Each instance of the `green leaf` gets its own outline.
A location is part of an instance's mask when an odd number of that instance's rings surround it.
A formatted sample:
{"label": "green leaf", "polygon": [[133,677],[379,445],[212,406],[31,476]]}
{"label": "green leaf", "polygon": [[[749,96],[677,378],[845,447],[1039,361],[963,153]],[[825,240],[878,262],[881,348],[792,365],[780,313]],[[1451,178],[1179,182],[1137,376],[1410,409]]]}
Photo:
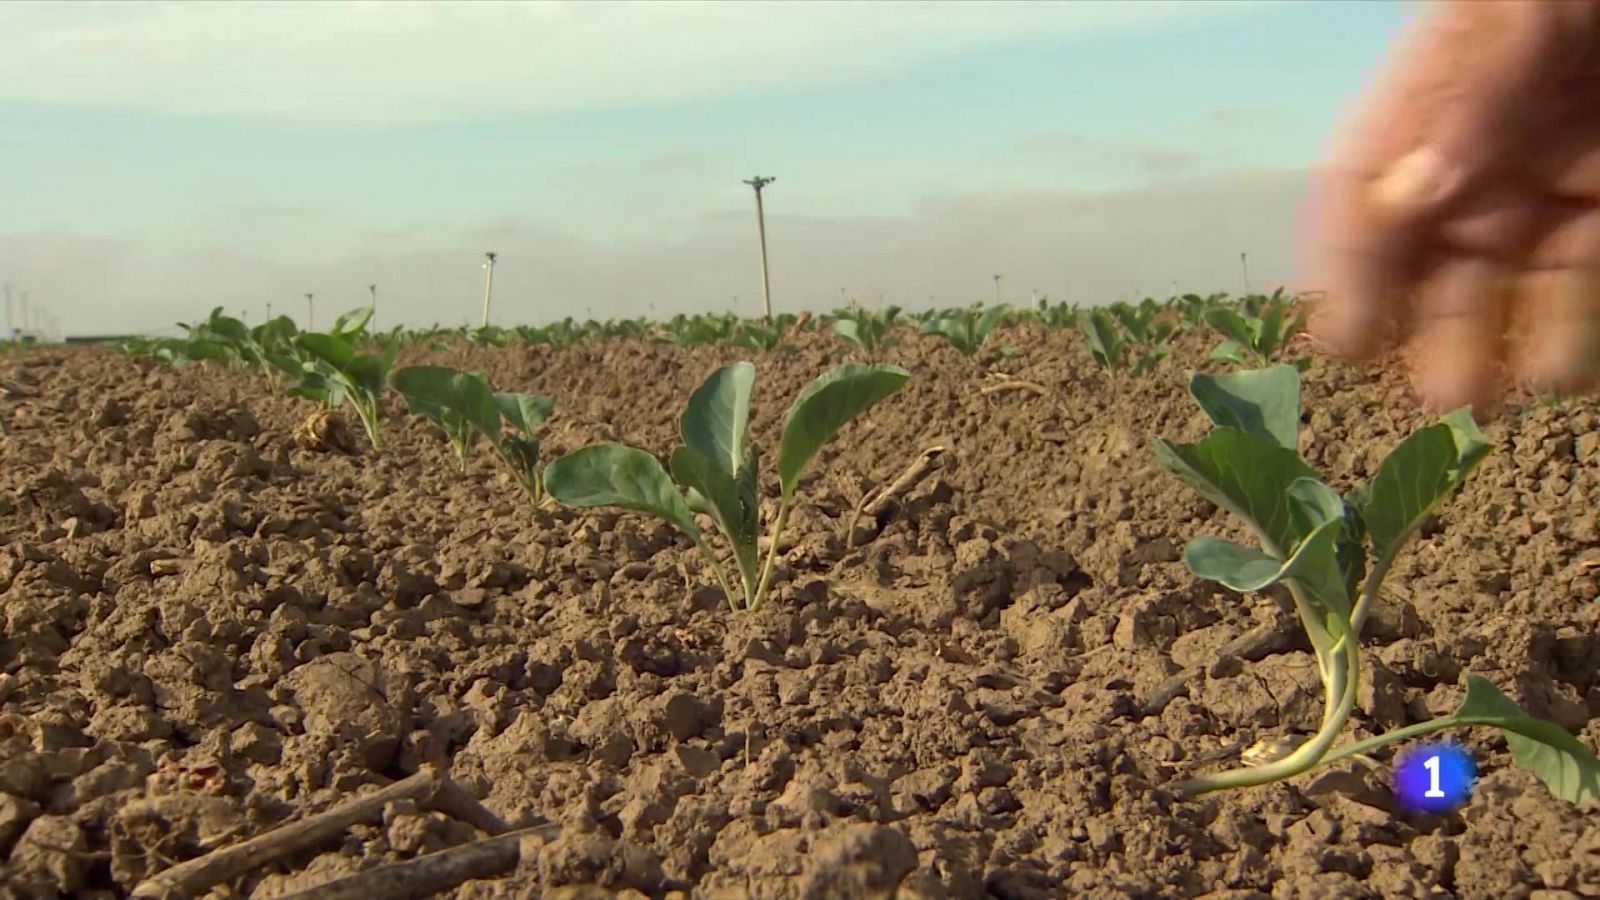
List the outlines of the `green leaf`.
{"label": "green leaf", "polygon": [[1197,444],[1177,444],[1158,437],[1151,440],[1157,463],[1206,499],[1240,517],[1256,531],[1269,555],[1281,558],[1302,536],[1296,529],[1290,511],[1288,491],[1298,478],[1318,479],[1315,471],[1293,450],[1283,447],[1265,436],[1232,428],[1218,427]]}
{"label": "green leaf", "polygon": [[[747,593],[753,591],[759,552],[757,538],[759,511],[752,497],[747,498],[739,482],[696,448],[685,446],[675,449],[670,460],[672,476],[681,484],[699,493],[706,501],[709,513],[732,545]],[[746,469],[753,474],[754,465],[745,465]]]}
{"label": "green leaf", "polygon": [[1258,330],[1256,350],[1265,359],[1270,359],[1278,350],[1284,337],[1284,321],[1285,301],[1276,299],[1270,303],[1263,316]]}
{"label": "green leaf", "polygon": [[849,319],[837,319],[832,322],[832,327],[836,334],[858,345],[862,344],[858,323]]}
{"label": "green leaf", "polygon": [[1190,392],[1214,424],[1221,427],[1231,427],[1269,438],[1280,446],[1293,450],[1297,449],[1300,423],[1300,381],[1298,372],[1291,366],[1280,365],[1262,369],[1223,374],[1198,373],[1191,377]]}
{"label": "green leaf", "polygon": [[992,331],[1002,323],[1010,312],[1010,308],[1004,304],[987,310],[977,324],[975,337],[979,346],[985,342]]}
{"label": "green leaf", "polygon": [[360,333],[365,329],[374,314],[374,310],[371,306],[349,311],[338,316],[335,320],[331,330],[332,334],[342,337],[350,337]]}
{"label": "green leaf", "polygon": [[315,332],[307,332],[299,335],[297,339],[300,346],[315,358],[339,370],[345,369],[354,357],[354,350],[350,343],[335,335]]}
{"label": "green leaf", "polygon": [[693,393],[680,420],[680,434],[684,443],[698,452],[732,479],[737,477],[748,458],[749,405],[755,383],[756,369],[750,362],[738,362],[716,369]]}
{"label": "green leaf", "polygon": [[1476,675],[1466,675],[1466,698],[1452,716],[1464,725],[1488,725],[1502,729],[1514,759],[1519,766],[1533,773],[1559,798],[1577,804],[1600,797],[1600,759],[1574,736],[1554,723],[1531,718],[1515,703],[1506,697],[1488,680]]}
{"label": "green leaf", "polygon": [[1214,348],[1210,354],[1209,359],[1216,362],[1223,362],[1242,365],[1246,363],[1243,348],[1237,343],[1231,340],[1225,340]]}
{"label": "green leaf", "polygon": [[698,544],[702,538],[687,503],[657,458],[640,449],[617,443],[606,442],[588,446],[551,462],[545,469],[544,478],[546,492],[564,505],[576,508],[615,507],[654,515],[672,524]]}
{"label": "green leaf", "polygon": [[531,437],[543,423],[553,413],[554,401],[547,396],[535,394],[502,392],[493,394],[493,400],[504,420],[526,437]]}
{"label": "green leaf", "polygon": [[784,499],[792,496],[802,472],[822,446],[846,424],[881,400],[898,391],[909,378],[909,372],[900,367],[886,364],[868,365],[844,364],[819,377],[804,389],[791,406],[781,443],[778,466],[781,488]]}
{"label": "green leaf", "polygon": [[1489,443],[1465,409],[1450,414],[1437,423],[1414,432],[1389,452],[1364,490],[1360,510],[1372,543],[1375,558],[1381,560],[1391,558],[1434,509],[1456,489],[1488,453]]}
{"label": "green leaf", "polygon": [[410,403],[433,407],[450,412],[493,440],[498,440],[500,414],[493,395],[482,376],[444,366],[422,365],[399,369],[390,376],[390,382]]}
{"label": "green leaf", "polygon": [[1106,369],[1114,371],[1118,368],[1122,355],[1122,346],[1115,324],[1102,307],[1092,310],[1086,310],[1080,313],[1078,319],[1079,328],[1096,360]]}
{"label": "green leaf", "polygon": [[1314,583],[1307,586],[1315,589],[1327,571],[1335,568],[1335,546],[1341,522],[1331,521],[1325,523],[1310,534],[1286,561],[1227,540],[1211,537],[1198,538],[1190,542],[1185,551],[1185,563],[1197,576],[1221,583],[1234,590],[1242,592],[1259,591],[1282,580],[1293,578],[1303,579],[1309,574]]}
{"label": "green leaf", "polygon": [[1214,307],[1206,312],[1205,321],[1213,329],[1242,347],[1254,349],[1257,342],[1257,334],[1251,324],[1236,310],[1226,307]]}

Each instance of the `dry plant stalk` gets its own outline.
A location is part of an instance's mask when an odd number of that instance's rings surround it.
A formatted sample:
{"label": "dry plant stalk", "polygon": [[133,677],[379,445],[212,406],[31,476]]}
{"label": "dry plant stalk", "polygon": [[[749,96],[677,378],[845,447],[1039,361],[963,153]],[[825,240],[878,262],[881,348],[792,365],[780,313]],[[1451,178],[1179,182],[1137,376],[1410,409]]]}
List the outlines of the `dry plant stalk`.
{"label": "dry plant stalk", "polygon": [[856,523],[864,516],[875,520],[887,510],[890,504],[895,502],[911,491],[930,474],[940,468],[940,459],[947,451],[947,447],[935,446],[923,450],[901,474],[885,488],[876,488],[868,492],[855,507],[845,532],[846,546],[853,548]]}
{"label": "dry plant stalk", "polygon": [[387,804],[402,800],[413,800],[420,805],[451,815],[493,835],[506,834],[510,827],[474,799],[437,767],[424,766],[418,773],[372,793],[354,797],[320,813],[290,822],[238,844],[222,847],[162,871],[137,885],[130,895],[134,898],[196,897],[211,888],[284,857],[325,842],[356,824],[379,820]]}

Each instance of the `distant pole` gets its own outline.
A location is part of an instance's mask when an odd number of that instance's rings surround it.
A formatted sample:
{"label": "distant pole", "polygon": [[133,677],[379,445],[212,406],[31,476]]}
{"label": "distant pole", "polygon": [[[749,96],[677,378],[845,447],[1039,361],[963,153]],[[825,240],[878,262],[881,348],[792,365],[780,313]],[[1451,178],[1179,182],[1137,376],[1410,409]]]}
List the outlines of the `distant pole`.
{"label": "distant pole", "polygon": [[314,328],[314,297],[313,293],[306,293],[305,296],[307,302],[308,318],[306,330],[311,332]]}
{"label": "distant pole", "polygon": [[31,328],[30,315],[29,292],[24,290],[20,295],[21,317],[21,328],[24,335],[30,332]]}
{"label": "distant pole", "polygon": [[371,298],[372,315],[370,319],[371,324],[374,330],[376,330],[377,288],[377,284],[369,284],[369,290]]}
{"label": "distant pole", "polygon": [[493,252],[486,252],[484,295],[481,326],[486,328],[489,323],[490,306],[492,289],[493,274],[497,253]]}
{"label": "distant pole", "polygon": [[13,325],[13,303],[11,291],[12,285],[8,282],[4,282],[3,287],[5,310],[5,339],[8,341],[14,340],[16,336]]}
{"label": "distant pole", "polygon": [[764,319],[770,323],[773,315],[771,298],[768,259],[764,228],[764,211],[762,191],[765,186],[775,181],[775,177],[756,176],[743,182],[754,188],[757,210],[758,236],[763,285],[764,311]]}
{"label": "distant pole", "polygon": [[1246,296],[1252,293],[1250,282],[1247,259],[1247,253],[1241,251],[1240,258]]}
{"label": "distant pole", "polygon": [[1002,304],[1000,284],[1002,275],[998,274],[994,274],[993,277],[995,289],[995,303],[998,305]]}
{"label": "distant pole", "polygon": [[266,317],[267,321],[271,321],[273,317],[272,314],[272,305],[269,300],[266,304]]}

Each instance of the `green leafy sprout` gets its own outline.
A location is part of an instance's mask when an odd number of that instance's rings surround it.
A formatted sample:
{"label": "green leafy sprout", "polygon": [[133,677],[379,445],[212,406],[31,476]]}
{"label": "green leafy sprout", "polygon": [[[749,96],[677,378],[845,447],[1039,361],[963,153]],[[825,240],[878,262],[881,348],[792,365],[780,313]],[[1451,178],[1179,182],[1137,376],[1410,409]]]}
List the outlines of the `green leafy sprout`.
{"label": "green leafy sprout", "polygon": [[890,334],[902,311],[900,306],[890,305],[879,313],[857,306],[842,309],[837,311],[831,327],[836,334],[859,348],[869,360],[877,360],[882,352],[894,346],[899,341]]}
{"label": "green leafy sprout", "polygon": [[445,435],[456,457],[458,470],[464,472],[471,449],[480,437],[487,441],[535,504],[544,500],[539,462],[540,446],[536,431],[553,412],[553,401],[544,395],[493,392],[483,373],[463,371],[444,366],[420,365],[397,369],[389,379],[394,388],[404,396],[411,411],[434,422]]}
{"label": "green leafy sprout", "polygon": [[963,356],[973,356],[982,350],[995,329],[1001,325],[1011,313],[1011,309],[1003,304],[983,309],[976,306],[951,312],[938,318],[929,320],[920,330],[926,334],[940,334]]}
{"label": "green leafy sprout", "polygon": [[1261,591],[1280,583],[1286,586],[1314,650],[1325,692],[1325,710],[1318,732],[1286,757],[1267,764],[1196,777],[1177,786],[1187,795],[1266,784],[1296,776],[1323,764],[1442,729],[1482,725],[1501,728],[1517,764],[1531,771],[1557,796],[1574,803],[1600,796],[1600,760],[1575,737],[1553,723],[1531,718],[1483,677],[1466,675],[1465,698],[1455,713],[1334,748],[1355,705],[1360,677],[1359,636],[1383,581],[1400,550],[1434,510],[1452,495],[1486,456],[1490,445],[1465,408],[1409,435],[1385,457],[1374,476],[1341,498],[1299,454],[1300,382],[1296,367],[1280,364],[1265,369],[1191,377],[1190,391],[1215,427],[1203,440],[1189,445],[1156,438],[1152,446],[1159,465],[1210,502],[1244,520],[1259,537],[1259,550],[1214,537],[1199,537],[1187,546],[1184,559],[1193,573],[1239,592]]}
{"label": "green leafy sprout", "polygon": [[1150,371],[1162,359],[1170,355],[1171,349],[1168,339],[1174,329],[1170,322],[1153,323],[1127,311],[1137,309],[1124,304],[1119,305],[1082,310],[1077,317],[1079,329],[1095,361],[1108,372],[1117,372],[1125,366],[1130,355],[1137,353],[1129,369],[1135,375]]}
{"label": "green leafy sprout", "polygon": [[[749,438],[749,406],[755,383],[755,367],[746,361],[717,368],[692,395],[680,420],[681,445],[670,455],[670,475],[655,456],[635,447],[609,442],[591,445],[549,463],[543,477],[549,494],[568,508],[613,507],[651,514],[675,526],[701,551],[733,609],[757,610],[769,587],[781,539],[800,478],[817,453],[846,424],[898,390],[910,376],[906,370],[893,365],[842,364],[814,380],[792,402],[781,440],[777,465],[780,491],[775,521],[769,533],[765,561],[761,563],[758,541],[761,515],[758,476],[760,449]],[[739,594],[696,523],[696,513],[708,516],[729,542],[740,579]]]}
{"label": "green leafy sprout", "polygon": [[293,340],[301,358],[300,383],[290,393],[323,402],[333,409],[347,402],[353,407],[375,451],[381,450],[380,422],[382,393],[386,385],[388,373],[399,350],[398,341],[380,342],[378,353],[360,353],[357,349],[364,328],[371,315],[371,310],[367,309],[340,316],[330,333],[303,332]]}
{"label": "green leafy sprout", "polygon": [[[1225,338],[1211,353],[1211,360],[1243,365],[1251,358],[1261,363],[1270,363],[1277,359],[1293,337],[1305,328],[1305,312],[1294,312],[1294,298],[1280,289],[1269,296],[1256,295],[1244,298],[1237,306],[1217,304],[1206,309],[1203,314],[1206,323]],[[1294,364],[1303,370],[1307,360],[1295,360]]]}

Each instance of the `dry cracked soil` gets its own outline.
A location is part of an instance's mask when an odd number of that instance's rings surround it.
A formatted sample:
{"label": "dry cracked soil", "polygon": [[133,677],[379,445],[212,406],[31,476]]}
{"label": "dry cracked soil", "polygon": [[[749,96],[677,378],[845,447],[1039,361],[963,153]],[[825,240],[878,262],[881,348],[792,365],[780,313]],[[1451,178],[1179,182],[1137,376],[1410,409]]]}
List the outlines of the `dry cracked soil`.
{"label": "dry cracked soil", "polygon": [[[913,372],[906,388],[845,429],[803,482],[770,601],[756,613],[729,612],[692,547],[665,524],[630,513],[534,508],[483,451],[458,475],[443,440],[389,397],[384,452],[312,452],[293,439],[313,405],[273,394],[260,376],[126,358],[105,349],[46,349],[3,362],[0,451],[0,896],[122,898],[153,873],[436,765],[511,826],[552,825],[524,842],[514,871],[454,887],[453,897],[856,897],[1563,898],[1600,896],[1600,820],[1552,798],[1489,731],[1462,732],[1482,771],[1472,802],[1453,815],[1412,816],[1394,806],[1386,765],[1339,764],[1280,785],[1184,800],[1170,790],[1175,779],[1235,763],[1246,746],[1315,729],[1322,705],[1312,657],[1284,596],[1236,594],[1190,575],[1179,557],[1189,538],[1239,534],[1235,523],[1154,467],[1148,437],[1199,438],[1206,424],[1185,390],[1185,371],[1206,367],[1207,338],[1191,334],[1152,374],[1104,375],[1073,334],[1017,325],[998,336],[1020,353],[987,361],[962,358],[937,338],[909,338],[887,356]],[[1352,734],[1378,733],[1453,710],[1464,671],[1485,675],[1525,708],[1600,746],[1600,648],[1594,611],[1600,572],[1600,404],[1527,405],[1486,427],[1495,452],[1400,559],[1365,641],[1366,677]],[[486,370],[497,389],[546,392],[557,404],[543,437],[547,458],[603,438],[670,452],[682,403],[712,367],[750,353],[616,340],[579,346],[414,350],[408,357]],[[1304,453],[1339,488],[1367,476],[1392,444],[1427,421],[1396,373],[1314,363],[1305,377]],[[211,896],[272,897],[476,839],[475,829],[426,805],[397,801],[382,816],[216,886]],[[834,336],[799,334],[794,352],[759,355],[753,431],[774,448],[791,396],[841,356]],[[846,533],[856,503],[931,446],[945,446],[944,466],[854,541]],[[1043,389],[996,388],[1006,374]]]}

